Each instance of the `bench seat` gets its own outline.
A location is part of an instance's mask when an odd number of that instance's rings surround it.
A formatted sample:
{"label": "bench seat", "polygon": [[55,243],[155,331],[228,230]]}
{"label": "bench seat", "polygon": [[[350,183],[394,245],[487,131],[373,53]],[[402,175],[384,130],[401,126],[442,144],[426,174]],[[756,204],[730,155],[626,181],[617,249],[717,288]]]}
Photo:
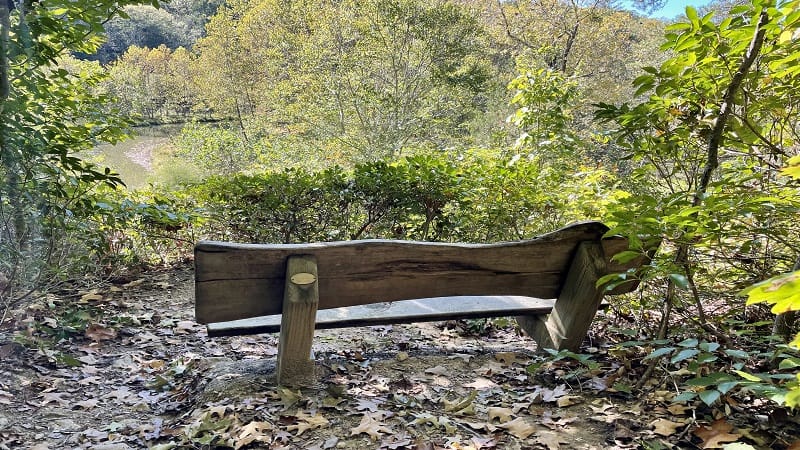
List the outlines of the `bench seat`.
{"label": "bench seat", "polygon": [[[521,296],[458,296],[454,297],[441,297],[378,303],[358,306],[336,308],[316,311],[315,329],[325,329],[438,321],[457,319],[509,317],[524,315],[542,315],[550,313],[555,303],[555,299],[543,299]],[[280,332],[281,314],[272,315],[224,322],[211,323],[207,325],[209,337],[217,337]]]}
{"label": "bench seat", "polygon": [[[645,253],[623,262],[614,260],[612,256],[628,249],[627,239],[606,235],[610,228],[599,222],[580,222],[528,240],[493,244],[445,243],[373,240],[288,244],[244,244],[202,241],[195,246],[195,315],[198,322],[207,324],[209,336],[227,336],[280,331],[277,370],[277,383],[304,384],[313,378],[314,362],[310,358],[314,329],[489,317],[513,316],[523,330],[535,340],[539,348],[578,350],[605,295],[630,292],[637,288],[636,269],[649,259]],[[610,273],[625,273],[624,282],[613,286],[597,286],[602,277]]]}

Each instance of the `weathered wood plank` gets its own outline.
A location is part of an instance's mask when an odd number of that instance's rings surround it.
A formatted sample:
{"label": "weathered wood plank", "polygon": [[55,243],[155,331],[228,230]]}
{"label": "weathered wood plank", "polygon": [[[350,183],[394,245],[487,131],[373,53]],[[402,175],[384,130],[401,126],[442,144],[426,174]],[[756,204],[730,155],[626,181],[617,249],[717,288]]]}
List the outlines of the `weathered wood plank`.
{"label": "weathered wood plank", "polygon": [[579,246],[568,273],[563,290],[556,301],[551,313],[545,317],[518,317],[518,323],[537,343],[540,349],[544,348],[565,349],[577,351],[586,335],[602,299],[604,292],[596,287],[597,280],[606,273],[606,264],[602,246],[596,242],[583,242]]}
{"label": "weathered wood plank", "polygon": [[[322,329],[424,322],[458,319],[502,317],[511,317],[519,315],[533,315],[550,313],[555,299],[542,299],[519,296],[459,296],[457,297],[430,298],[381,303],[367,305],[321,310],[317,311],[316,320],[316,329]],[[281,315],[276,315],[266,316],[219,323],[208,324],[208,332],[211,337],[229,336],[278,332],[281,326]]]}
{"label": "weathered wood plank", "polygon": [[281,319],[281,332],[279,340],[277,371],[277,383],[283,385],[302,385],[311,380],[314,374],[314,362],[311,358],[311,348],[314,331],[314,325],[319,298],[317,266],[313,256],[305,255],[290,256],[286,264],[285,294]]}
{"label": "weathered wood plank", "polygon": [[[234,244],[205,241],[198,243],[195,249],[196,283],[196,318],[200,323],[222,322],[281,313],[282,308],[285,260],[291,255],[307,254],[315,257],[319,270],[319,309],[325,309],[369,304],[377,302],[460,295],[517,295],[541,298],[555,298],[559,293],[576,247],[580,241],[600,242],[608,227],[598,222],[583,222],[527,241],[498,244],[452,244],[378,240],[304,244],[265,245],[257,244]],[[605,259],[628,247],[624,239],[602,239]],[[617,289],[614,293],[626,292],[636,288],[635,282]],[[624,270],[623,266],[613,264],[608,270]],[[638,265],[641,261],[633,261],[624,267]]]}

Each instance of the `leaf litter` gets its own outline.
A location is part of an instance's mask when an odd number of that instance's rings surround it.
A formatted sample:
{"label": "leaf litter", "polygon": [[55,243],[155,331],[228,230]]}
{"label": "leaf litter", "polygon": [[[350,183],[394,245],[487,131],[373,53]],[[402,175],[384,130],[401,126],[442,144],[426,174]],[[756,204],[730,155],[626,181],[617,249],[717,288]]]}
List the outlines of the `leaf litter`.
{"label": "leaf litter", "polygon": [[128,284],[72,291],[12,314],[13,320],[0,326],[0,449],[25,448],[48,449],[68,448],[109,449],[146,448],[165,450],[177,448],[366,449],[529,449],[726,448],[799,448],[800,444],[766,426],[726,418],[719,409],[696,410],[704,405],[670,403],[667,399],[675,394],[652,390],[641,399],[614,388],[624,382],[624,369],[609,362],[587,369],[573,360],[545,361],[534,353],[535,344],[510,327],[493,329],[474,336],[460,322],[357,328],[318,332],[314,342],[318,373],[316,385],[302,389],[277,387],[272,380],[277,344],[277,335],[246,336],[210,339],[202,326],[193,321],[192,272],[187,268],[145,274]]}

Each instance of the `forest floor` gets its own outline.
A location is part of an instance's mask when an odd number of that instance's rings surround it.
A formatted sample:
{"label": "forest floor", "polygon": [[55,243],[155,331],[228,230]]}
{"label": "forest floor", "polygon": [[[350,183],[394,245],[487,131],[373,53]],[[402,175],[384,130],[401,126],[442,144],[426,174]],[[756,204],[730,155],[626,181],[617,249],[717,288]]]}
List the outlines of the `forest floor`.
{"label": "forest floor", "polygon": [[547,360],[534,354],[535,344],[509,326],[499,328],[480,321],[355,328],[317,332],[314,344],[317,373],[317,385],[299,390],[280,388],[273,383],[277,335],[209,339],[203,326],[193,321],[193,275],[189,267],[147,273],[92,289],[66,289],[9,315],[15,319],[0,324],[0,449],[41,449],[216,448],[369,449],[515,449],[752,448],[800,449],[798,417],[756,403],[741,406],[731,400],[718,408],[669,402],[676,390],[655,379],[639,397],[625,392],[642,370],[613,362],[602,345],[585,350],[601,363],[590,367],[573,359]]}

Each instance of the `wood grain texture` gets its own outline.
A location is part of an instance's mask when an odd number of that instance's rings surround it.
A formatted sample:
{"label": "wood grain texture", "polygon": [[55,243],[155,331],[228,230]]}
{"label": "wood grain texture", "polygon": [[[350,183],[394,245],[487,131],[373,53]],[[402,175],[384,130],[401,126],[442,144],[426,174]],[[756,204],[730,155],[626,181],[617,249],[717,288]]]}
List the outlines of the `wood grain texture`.
{"label": "wood grain texture", "polygon": [[[307,254],[316,258],[319,273],[319,310],[399,300],[464,295],[517,295],[542,298],[556,298],[564,284],[572,257],[578,244],[584,241],[601,242],[604,260],[608,261],[612,255],[627,248],[627,241],[621,238],[601,239],[608,228],[600,222],[582,222],[527,241],[496,244],[454,244],[376,240],[302,244],[238,244],[202,241],[195,246],[196,288],[196,318],[200,323],[222,322],[281,313],[285,283],[285,261],[290,255]],[[609,270],[623,270],[627,267],[640,265],[643,261],[633,261],[625,265],[609,264]],[[614,293],[628,292],[637,286],[634,282],[615,289]]]}
{"label": "wood grain texture", "polygon": [[[428,298],[330,309],[317,311],[315,329],[322,329],[426,322],[459,319],[503,317],[511,317],[519,315],[548,314],[552,309],[555,299],[542,299],[518,296],[459,296],[453,297]],[[212,323],[208,325],[208,334],[212,337],[267,333],[273,333],[281,330],[281,315],[271,315],[227,322]]]}
{"label": "wood grain texture", "polygon": [[279,385],[302,385],[308,383],[314,375],[314,363],[311,357],[311,348],[314,332],[316,315],[319,298],[318,284],[316,280],[317,274],[317,266],[314,257],[309,255],[293,255],[286,261],[285,294],[281,318],[281,330],[277,362],[277,381]]}
{"label": "wood grain texture", "polygon": [[577,351],[586,335],[602,299],[604,292],[596,287],[597,280],[607,272],[602,246],[596,242],[584,242],[579,245],[565,281],[565,285],[549,315],[545,317],[526,318],[518,319],[520,326],[537,342],[539,349],[552,348],[559,350],[565,349]]}

